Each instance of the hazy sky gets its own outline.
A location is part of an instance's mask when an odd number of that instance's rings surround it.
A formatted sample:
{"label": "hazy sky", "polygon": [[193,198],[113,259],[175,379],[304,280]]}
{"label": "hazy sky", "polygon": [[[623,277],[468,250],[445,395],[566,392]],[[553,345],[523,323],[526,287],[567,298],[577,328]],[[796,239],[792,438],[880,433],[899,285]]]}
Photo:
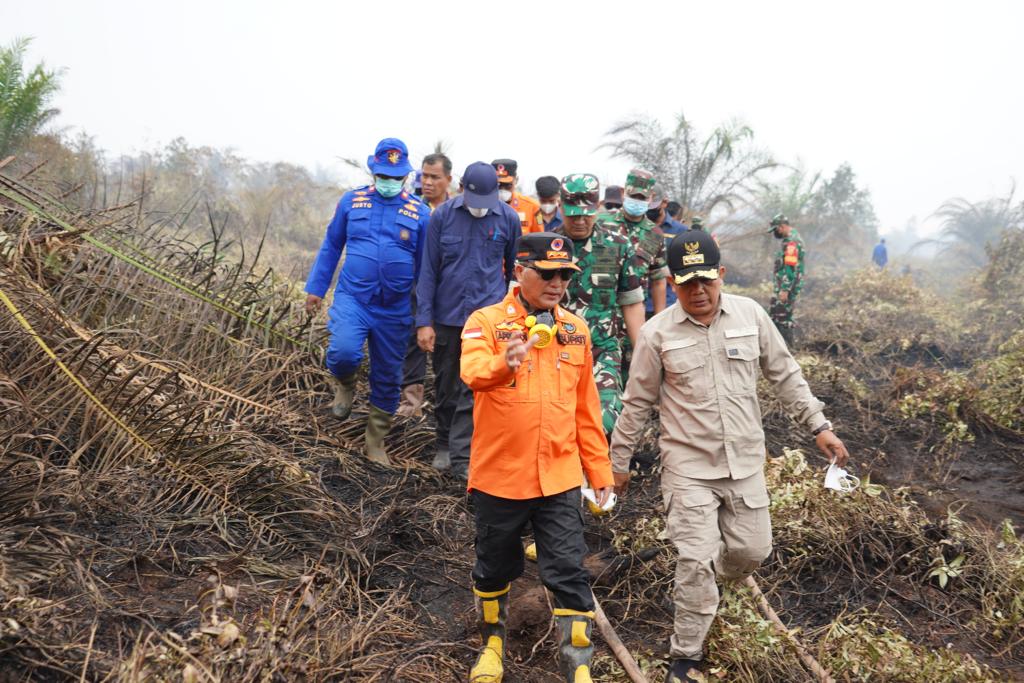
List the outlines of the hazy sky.
{"label": "hazy sky", "polygon": [[257,161],[283,160],[324,167],[355,179],[338,161],[339,156],[365,158],[380,137],[401,136],[417,160],[440,138],[448,141],[457,172],[473,160],[507,156],[520,160],[520,176],[530,188],[536,176],[587,170],[620,183],[628,165],[595,150],[611,123],[645,111],[669,123],[680,110],[704,132],[735,116],[753,126],[758,142],[783,160],[830,172],[847,160],[872,194],[883,232],[902,227],[912,215],[923,221],[946,199],[961,195],[973,200],[1007,192],[1013,179],[1024,182],[1024,40],[1024,2],[591,2],[255,2],[70,2],[5,0],[0,6],[0,41],[7,45],[16,36],[35,36],[29,59],[65,69],[57,125],[94,134],[99,145],[114,154],[149,149],[182,135],[192,144],[230,147]]}

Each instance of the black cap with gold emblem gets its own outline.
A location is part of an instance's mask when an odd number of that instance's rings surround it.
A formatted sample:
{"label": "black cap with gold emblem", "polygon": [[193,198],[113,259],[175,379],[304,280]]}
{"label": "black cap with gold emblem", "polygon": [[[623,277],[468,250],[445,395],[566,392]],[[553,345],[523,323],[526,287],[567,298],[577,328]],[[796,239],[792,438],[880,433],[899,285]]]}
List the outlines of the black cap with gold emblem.
{"label": "black cap with gold emblem", "polygon": [[569,268],[577,271],[581,269],[573,262],[574,250],[572,240],[556,233],[544,232],[521,235],[516,244],[516,261],[522,264],[529,264],[534,267],[543,270],[550,270],[564,268]]}
{"label": "black cap with gold emblem", "polygon": [[711,279],[717,279],[719,275],[720,255],[719,247],[712,236],[702,230],[690,230],[674,236],[667,249],[668,264],[676,284],[682,284],[696,277]]}

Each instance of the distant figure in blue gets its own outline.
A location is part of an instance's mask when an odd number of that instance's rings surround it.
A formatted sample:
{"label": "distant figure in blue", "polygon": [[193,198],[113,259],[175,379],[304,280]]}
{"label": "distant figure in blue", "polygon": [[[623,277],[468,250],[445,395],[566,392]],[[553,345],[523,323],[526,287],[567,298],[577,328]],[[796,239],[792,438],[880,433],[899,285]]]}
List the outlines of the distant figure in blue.
{"label": "distant figure in blue", "polygon": [[880,268],[884,268],[888,262],[887,249],[884,238],[880,238],[879,243],[874,248],[872,258],[873,262]]}
{"label": "distant figure in blue", "polygon": [[383,444],[399,402],[403,363],[412,322],[410,295],[420,268],[430,210],[418,197],[402,189],[411,168],[406,145],[396,137],[381,140],[367,162],[375,182],[343,194],[306,283],[306,312],[316,313],[329,287],[343,249],[346,255],[338,279],[328,324],[331,336],[325,360],[336,392],[331,408],[333,415],[345,420],[351,413],[357,373],[363,359],[363,348],[368,339],[370,363],[370,406],[365,433],[365,453],[369,460],[386,466],[391,463]]}

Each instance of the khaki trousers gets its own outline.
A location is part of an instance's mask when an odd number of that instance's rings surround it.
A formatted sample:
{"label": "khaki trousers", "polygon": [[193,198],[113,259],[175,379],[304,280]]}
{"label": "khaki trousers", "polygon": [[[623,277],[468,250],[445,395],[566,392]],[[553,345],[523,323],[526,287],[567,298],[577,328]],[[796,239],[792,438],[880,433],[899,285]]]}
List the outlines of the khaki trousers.
{"label": "khaki trousers", "polygon": [[675,618],[669,653],[674,658],[701,659],[704,640],[717,611],[719,594],[715,579],[726,581],[741,580],[755,570],[771,551],[772,541],[768,496],[763,471],[741,480],[727,478],[709,480],[675,476],[662,481],[668,535],[678,550],[674,591]]}

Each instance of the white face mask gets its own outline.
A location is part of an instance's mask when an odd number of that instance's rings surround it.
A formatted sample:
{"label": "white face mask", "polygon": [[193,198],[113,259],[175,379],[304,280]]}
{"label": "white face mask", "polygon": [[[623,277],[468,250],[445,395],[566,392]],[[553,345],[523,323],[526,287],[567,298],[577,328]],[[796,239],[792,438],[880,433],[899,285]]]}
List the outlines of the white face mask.
{"label": "white face mask", "polygon": [[835,463],[831,463],[825,475],[824,487],[845,493],[853,492],[859,485],[859,478],[847,473],[845,469],[838,467]]}
{"label": "white face mask", "polygon": [[544,214],[550,214],[554,213],[557,207],[556,203],[543,203],[539,205],[541,210]]}
{"label": "white face mask", "polygon": [[506,203],[512,199],[513,194],[511,190],[500,189],[498,193],[499,198],[502,202],[506,202]]}
{"label": "white face mask", "polygon": [[478,218],[482,218],[487,215],[489,209],[485,208],[473,208],[468,206],[466,207],[473,217]]}

